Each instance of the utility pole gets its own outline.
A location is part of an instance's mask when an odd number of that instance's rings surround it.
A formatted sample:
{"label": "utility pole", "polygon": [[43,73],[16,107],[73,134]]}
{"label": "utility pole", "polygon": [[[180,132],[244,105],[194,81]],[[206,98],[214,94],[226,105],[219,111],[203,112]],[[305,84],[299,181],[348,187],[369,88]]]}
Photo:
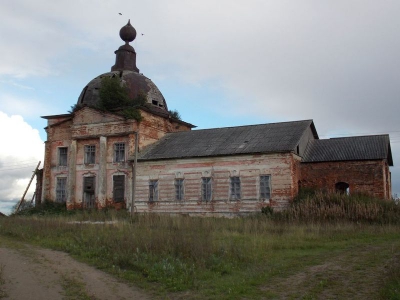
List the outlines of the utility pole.
{"label": "utility pole", "polygon": [[136,183],[137,163],[138,148],[139,140],[139,134],[136,130],[135,135],[135,142],[134,159],[132,165],[132,190],[131,209],[131,216],[134,216],[135,204],[135,197]]}

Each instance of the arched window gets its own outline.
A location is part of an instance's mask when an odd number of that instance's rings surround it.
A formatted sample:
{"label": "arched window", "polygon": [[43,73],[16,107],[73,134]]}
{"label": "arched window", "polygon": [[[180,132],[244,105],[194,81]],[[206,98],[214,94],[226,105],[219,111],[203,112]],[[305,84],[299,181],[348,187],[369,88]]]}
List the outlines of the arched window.
{"label": "arched window", "polygon": [[336,192],[343,194],[349,194],[349,184],[345,182],[339,182],[335,184],[335,188]]}

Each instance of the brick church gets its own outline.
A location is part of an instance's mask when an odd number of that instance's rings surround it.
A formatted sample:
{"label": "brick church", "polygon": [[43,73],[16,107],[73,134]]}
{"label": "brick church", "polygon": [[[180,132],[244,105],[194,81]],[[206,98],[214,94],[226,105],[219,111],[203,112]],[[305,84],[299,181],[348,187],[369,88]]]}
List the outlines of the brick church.
{"label": "brick church", "polygon": [[[393,165],[389,135],[358,136],[327,139],[319,139],[313,120],[307,120],[199,130],[192,130],[195,126],[178,118],[168,110],[167,102],[155,84],[141,73],[136,66],[136,52],[130,44],[136,37],[136,32],[129,22],[120,31],[120,37],[126,43],[116,50],[115,65],[111,67],[111,71],[98,76],[85,86],[72,113],[42,117],[48,120],[41,198],[57,202],[65,202],[68,208],[102,208],[107,207],[124,208],[140,212],[220,214],[245,213],[259,211],[264,205],[280,209],[288,205],[298,193],[300,188],[314,188],[332,192],[363,193],[384,199],[391,199],[391,180],[389,167]],[[140,120],[129,118],[119,109],[107,110],[101,109],[100,94],[104,78],[114,78],[125,88],[130,100],[144,95],[145,102],[138,107],[132,102],[142,116]]]}

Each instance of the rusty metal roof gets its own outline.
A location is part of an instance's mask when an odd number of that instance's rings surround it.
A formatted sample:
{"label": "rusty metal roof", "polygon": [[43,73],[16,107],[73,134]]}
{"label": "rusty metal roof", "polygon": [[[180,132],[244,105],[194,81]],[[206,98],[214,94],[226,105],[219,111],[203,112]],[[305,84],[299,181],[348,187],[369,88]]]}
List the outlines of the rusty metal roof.
{"label": "rusty metal roof", "polygon": [[197,130],[183,132],[169,133],[157,142],[144,150],[140,155],[138,159],[142,161],[147,160],[199,157],[232,155],[258,153],[288,152],[294,151],[305,131],[311,126],[313,131],[318,139],[312,120],[306,120],[304,121],[298,121],[245,126],[232,127]]}
{"label": "rusty metal roof", "polygon": [[390,166],[393,166],[392,154],[391,151],[389,135],[372,135],[370,136],[358,136],[337,138],[314,140],[309,141],[302,162],[308,163],[313,162],[341,161],[358,160],[376,160],[387,159]]}

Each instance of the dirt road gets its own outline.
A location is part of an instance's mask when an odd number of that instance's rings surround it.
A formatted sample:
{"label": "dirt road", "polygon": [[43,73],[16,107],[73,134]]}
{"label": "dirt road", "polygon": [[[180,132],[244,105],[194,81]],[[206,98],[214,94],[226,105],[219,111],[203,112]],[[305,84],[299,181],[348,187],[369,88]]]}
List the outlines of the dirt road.
{"label": "dirt road", "polygon": [[62,299],[148,299],[152,297],[135,287],[130,286],[117,280],[109,275],[99,270],[82,263],[78,262],[65,253],[26,245],[10,247],[0,244],[0,299],[31,300],[39,300],[49,299],[53,300]]}

